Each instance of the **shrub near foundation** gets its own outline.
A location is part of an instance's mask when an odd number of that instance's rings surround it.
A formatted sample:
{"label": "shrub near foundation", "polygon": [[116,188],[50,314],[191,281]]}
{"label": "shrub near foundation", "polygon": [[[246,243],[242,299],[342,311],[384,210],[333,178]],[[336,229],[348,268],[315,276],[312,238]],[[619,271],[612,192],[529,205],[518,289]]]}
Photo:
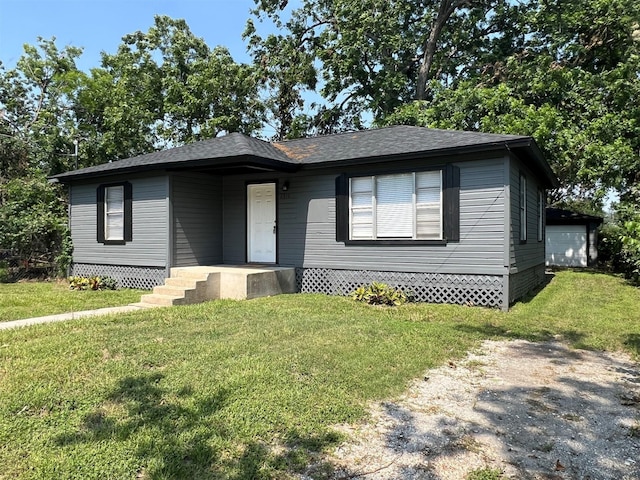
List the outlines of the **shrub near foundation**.
{"label": "shrub near foundation", "polygon": [[101,277],[97,276],[89,277],[73,276],[69,278],[69,288],[72,290],[117,290],[117,281],[110,277]]}
{"label": "shrub near foundation", "polygon": [[390,286],[384,283],[373,282],[369,285],[365,285],[360,287],[353,292],[351,296],[355,300],[367,303],[371,305],[377,305],[398,306],[408,302],[408,297],[401,289]]}

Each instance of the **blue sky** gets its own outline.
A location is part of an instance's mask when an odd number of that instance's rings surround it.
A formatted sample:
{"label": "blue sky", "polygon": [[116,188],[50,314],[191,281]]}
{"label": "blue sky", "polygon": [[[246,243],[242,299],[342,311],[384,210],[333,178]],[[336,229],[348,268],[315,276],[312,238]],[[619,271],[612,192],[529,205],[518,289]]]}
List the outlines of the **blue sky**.
{"label": "blue sky", "polygon": [[123,35],[137,31],[147,31],[152,24],[154,14],[164,14],[174,18],[184,18],[194,34],[205,39],[210,47],[221,45],[226,46],[237,62],[249,62],[245,44],[241,37],[246,21],[250,17],[249,10],[255,6],[253,0],[0,0],[0,59],[6,68],[13,68],[23,51],[23,43],[36,44],[38,36],[49,38],[55,35],[58,48],[68,45],[84,47],[84,52],[78,62],[78,67],[86,71],[99,65],[101,51],[114,54]]}

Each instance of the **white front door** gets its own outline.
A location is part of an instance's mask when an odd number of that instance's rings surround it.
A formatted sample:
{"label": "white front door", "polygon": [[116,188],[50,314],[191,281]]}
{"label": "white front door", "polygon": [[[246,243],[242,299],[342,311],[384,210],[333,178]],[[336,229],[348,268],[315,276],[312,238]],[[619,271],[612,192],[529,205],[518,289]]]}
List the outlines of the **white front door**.
{"label": "white front door", "polygon": [[247,197],[248,201],[247,210],[247,232],[248,262],[253,263],[276,263],[276,187],[275,183],[263,183],[261,184],[251,184],[247,186]]}

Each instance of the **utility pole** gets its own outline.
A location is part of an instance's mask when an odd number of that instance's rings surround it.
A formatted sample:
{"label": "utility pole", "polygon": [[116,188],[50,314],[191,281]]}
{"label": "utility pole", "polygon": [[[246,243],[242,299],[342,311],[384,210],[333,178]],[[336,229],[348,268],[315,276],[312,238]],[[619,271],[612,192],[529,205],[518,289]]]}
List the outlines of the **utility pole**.
{"label": "utility pole", "polygon": [[74,163],[76,171],[78,168],[78,140],[77,138],[73,140],[74,146],[74,154],[73,154],[75,162]]}
{"label": "utility pole", "polygon": [[62,156],[69,157],[73,157],[74,159],[74,169],[77,170],[78,168],[78,148],[79,142],[77,138],[76,137],[73,141],[74,147],[74,153],[70,154],[59,154]]}

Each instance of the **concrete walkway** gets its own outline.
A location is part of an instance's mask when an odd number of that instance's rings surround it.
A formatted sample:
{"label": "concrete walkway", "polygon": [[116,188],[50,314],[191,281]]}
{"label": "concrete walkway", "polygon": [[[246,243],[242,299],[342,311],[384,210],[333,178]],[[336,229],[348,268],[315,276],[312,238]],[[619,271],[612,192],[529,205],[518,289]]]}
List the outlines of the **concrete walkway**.
{"label": "concrete walkway", "polygon": [[87,317],[113,314],[130,312],[140,310],[144,308],[140,306],[131,304],[130,305],[115,307],[110,307],[93,310],[73,312],[33,318],[4,322],[0,322],[0,330],[26,326],[30,325],[48,323],[71,320]]}

